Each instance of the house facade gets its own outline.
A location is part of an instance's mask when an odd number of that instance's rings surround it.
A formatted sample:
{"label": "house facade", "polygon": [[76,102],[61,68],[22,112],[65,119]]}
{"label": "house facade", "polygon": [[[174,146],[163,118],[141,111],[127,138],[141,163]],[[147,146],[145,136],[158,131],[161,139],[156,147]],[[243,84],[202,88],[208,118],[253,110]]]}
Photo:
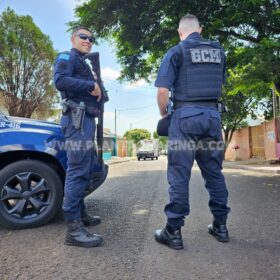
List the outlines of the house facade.
{"label": "house facade", "polygon": [[240,129],[234,132],[232,139],[229,145],[225,155],[225,160],[245,160],[254,157],[264,159],[269,161],[272,160],[280,160],[280,117],[276,117],[270,121],[266,121],[261,124],[257,126],[252,126]]}

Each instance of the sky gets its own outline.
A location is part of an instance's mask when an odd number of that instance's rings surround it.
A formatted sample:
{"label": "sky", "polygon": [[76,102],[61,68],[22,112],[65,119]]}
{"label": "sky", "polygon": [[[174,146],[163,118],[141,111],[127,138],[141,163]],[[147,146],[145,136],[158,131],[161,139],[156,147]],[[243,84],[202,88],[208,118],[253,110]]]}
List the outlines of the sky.
{"label": "sky", "polygon": [[[115,109],[116,111],[116,130],[118,135],[122,136],[127,130],[137,128],[143,128],[148,129],[152,134],[156,129],[157,122],[160,118],[156,98],[156,93],[157,89],[154,87],[153,82],[149,84],[141,80],[135,83],[120,83],[117,81],[120,71],[120,66],[117,62],[114,52],[114,46],[109,42],[99,40],[98,45],[93,45],[92,51],[97,51],[100,53],[101,73],[105,87],[108,91],[110,100],[105,104],[104,127],[110,129],[112,133],[115,133]],[[34,22],[41,30],[44,34],[48,35],[53,43],[54,49],[58,51],[65,51],[71,49],[70,35],[67,31],[67,23],[71,21],[75,20],[74,8],[84,0],[77,0],[0,0],[0,14],[9,7],[13,9],[17,15],[28,15],[32,17]]]}

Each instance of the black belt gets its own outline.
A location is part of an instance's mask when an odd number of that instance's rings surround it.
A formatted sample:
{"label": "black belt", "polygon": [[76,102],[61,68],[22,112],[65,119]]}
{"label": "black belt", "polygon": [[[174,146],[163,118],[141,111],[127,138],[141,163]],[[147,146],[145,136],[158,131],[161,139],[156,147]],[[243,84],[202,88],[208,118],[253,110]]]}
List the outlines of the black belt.
{"label": "black belt", "polygon": [[217,108],[218,101],[214,100],[206,100],[202,101],[175,101],[173,105],[174,110],[175,109],[178,109],[187,106],[198,106],[196,105],[203,106],[215,107]]}

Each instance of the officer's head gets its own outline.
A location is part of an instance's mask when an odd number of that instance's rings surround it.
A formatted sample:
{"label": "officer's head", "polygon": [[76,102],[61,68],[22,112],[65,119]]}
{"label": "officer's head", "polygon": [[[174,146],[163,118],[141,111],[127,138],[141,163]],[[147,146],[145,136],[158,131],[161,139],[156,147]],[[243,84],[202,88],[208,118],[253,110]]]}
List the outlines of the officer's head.
{"label": "officer's head", "polygon": [[202,29],[202,27],[200,27],[200,24],[197,17],[193,15],[189,14],[180,19],[178,31],[179,35],[181,40],[183,40],[189,35],[194,32],[196,32],[201,33]]}
{"label": "officer's head", "polygon": [[84,54],[86,54],[90,52],[92,47],[92,43],[94,42],[94,38],[91,31],[88,28],[81,26],[74,29],[73,29],[71,38],[72,46],[72,47],[76,49],[80,52]]}

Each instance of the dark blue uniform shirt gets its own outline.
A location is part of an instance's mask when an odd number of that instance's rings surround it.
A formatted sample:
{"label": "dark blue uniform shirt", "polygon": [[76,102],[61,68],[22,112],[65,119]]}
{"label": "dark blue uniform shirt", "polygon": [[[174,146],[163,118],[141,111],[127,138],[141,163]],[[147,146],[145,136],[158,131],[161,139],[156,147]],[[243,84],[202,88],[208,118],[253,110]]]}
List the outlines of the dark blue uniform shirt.
{"label": "dark blue uniform shirt", "polygon": [[60,53],[57,57],[54,66],[54,82],[57,89],[62,92],[65,92],[67,96],[61,98],[67,98],[71,99],[75,101],[84,101],[87,103],[96,103],[97,98],[89,94],[94,90],[95,84],[93,74],[89,66],[85,60],[85,56],[76,49],[72,48],[70,52]]}

